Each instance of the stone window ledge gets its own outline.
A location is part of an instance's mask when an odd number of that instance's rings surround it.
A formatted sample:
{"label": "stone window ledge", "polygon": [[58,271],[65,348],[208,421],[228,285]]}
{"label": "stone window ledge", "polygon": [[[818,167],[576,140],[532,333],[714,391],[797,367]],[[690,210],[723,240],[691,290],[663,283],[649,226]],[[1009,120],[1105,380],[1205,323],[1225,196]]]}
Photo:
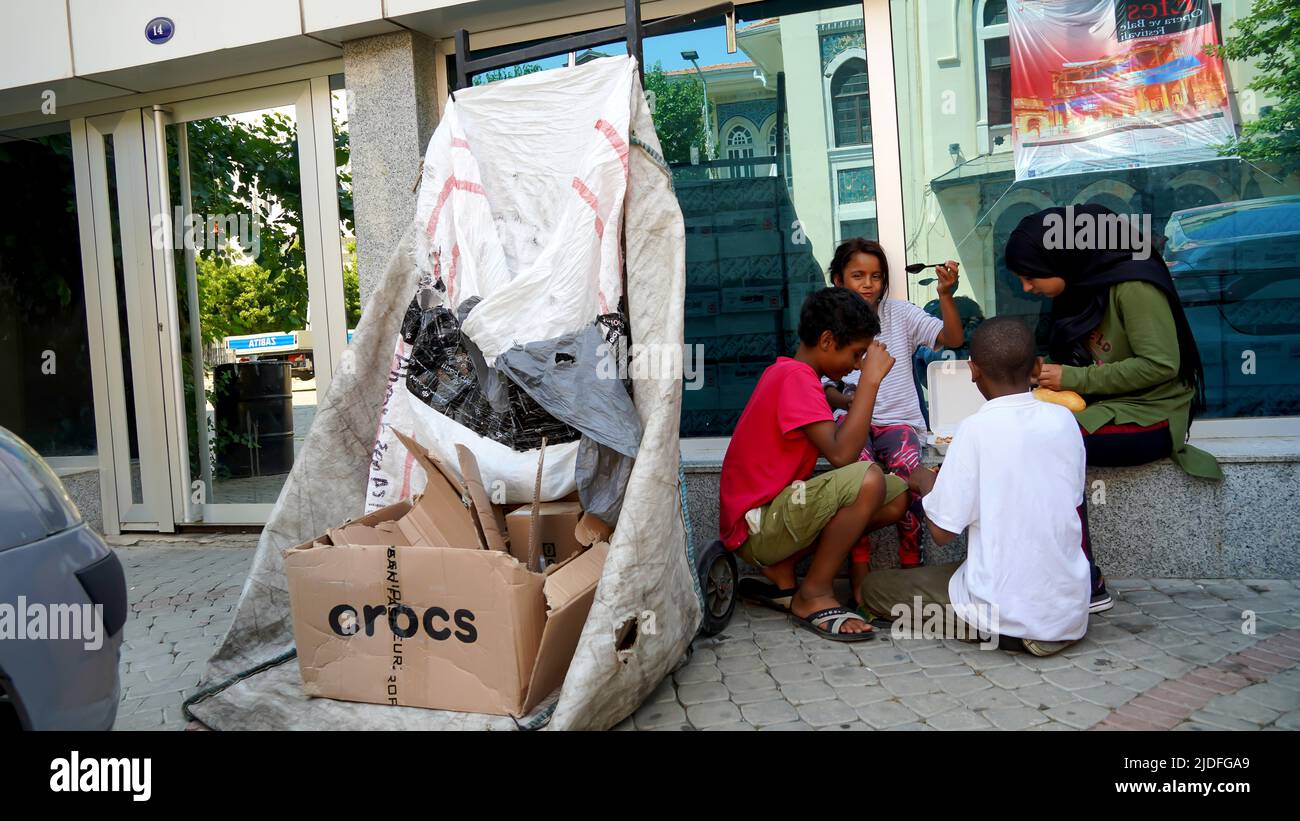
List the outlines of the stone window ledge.
{"label": "stone window ledge", "polygon": [[[1194,437],[1190,440],[1192,444],[1214,455],[1220,464],[1243,463],[1300,463],[1300,436],[1233,436],[1229,437]],[[729,439],[725,438],[682,439],[681,448],[683,466],[687,473],[715,473],[720,471]],[[926,464],[942,463],[942,457],[927,448],[924,460]],[[829,468],[829,464],[822,458],[818,463],[818,471]]]}

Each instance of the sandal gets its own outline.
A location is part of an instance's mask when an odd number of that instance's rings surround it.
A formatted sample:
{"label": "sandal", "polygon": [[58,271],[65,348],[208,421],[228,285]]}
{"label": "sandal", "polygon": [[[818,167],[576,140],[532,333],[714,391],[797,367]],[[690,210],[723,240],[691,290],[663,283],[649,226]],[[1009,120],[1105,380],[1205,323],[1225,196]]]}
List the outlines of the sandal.
{"label": "sandal", "polygon": [[878,616],[861,604],[857,603],[856,600],[851,598],[846,608],[862,617],[877,630],[890,630],[893,626],[893,621],[887,618]]}
{"label": "sandal", "polygon": [[750,576],[741,578],[737,586],[737,594],[740,598],[782,613],[789,613],[791,600],[798,587],[785,589],[778,588],[775,584]]}
{"label": "sandal", "polygon": [[[863,632],[853,633],[839,632],[845,623],[853,619],[871,625],[865,618],[846,607],[839,606],[821,610],[804,617],[791,614],[798,625],[812,631],[829,640],[840,642],[860,642],[875,639],[874,629]],[[828,629],[822,629],[822,625],[830,624]]]}

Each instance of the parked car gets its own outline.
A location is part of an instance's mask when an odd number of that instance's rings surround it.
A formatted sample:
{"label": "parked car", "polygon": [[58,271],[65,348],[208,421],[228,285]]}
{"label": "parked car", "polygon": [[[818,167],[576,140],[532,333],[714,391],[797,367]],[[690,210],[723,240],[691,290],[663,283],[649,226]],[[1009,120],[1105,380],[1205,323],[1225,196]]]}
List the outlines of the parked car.
{"label": "parked car", "polygon": [[[9,625],[0,627],[0,728],[109,730],[115,721],[120,693],[119,658],[127,606],[127,592],[122,564],[97,533],[86,524],[57,476],[36,452],[11,432],[0,426],[0,609],[7,609]],[[77,619],[96,605],[102,605],[102,619],[94,626]],[[43,637],[36,627],[36,614],[44,614]]]}
{"label": "parked car", "polygon": [[1300,196],[1276,196],[1200,207],[1173,212],[1164,233],[1168,239],[1164,252],[1199,348],[1206,376],[1208,416],[1292,415],[1300,412],[1300,377],[1293,364],[1300,359]]}

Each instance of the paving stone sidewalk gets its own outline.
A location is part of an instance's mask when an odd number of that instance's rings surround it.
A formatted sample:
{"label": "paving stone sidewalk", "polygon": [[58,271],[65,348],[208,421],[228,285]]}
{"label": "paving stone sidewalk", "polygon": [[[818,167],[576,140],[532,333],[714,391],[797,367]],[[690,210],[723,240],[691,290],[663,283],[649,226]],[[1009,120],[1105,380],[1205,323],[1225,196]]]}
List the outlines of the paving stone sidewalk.
{"label": "paving stone sidewalk", "polygon": [[146,537],[109,538],[125,568],[130,609],[126,623],[120,668],[122,694],[114,730],[140,730],[183,729],[186,724],[181,707],[183,700],[196,690],[204,665],[228,628],[254,553],[257,535],[174,538]]}
{"label": "paving stone sidewalk", "polygon": [[[756,607],[741,605],[727,629],[717,637],[696,640],[691,658],[663,683],[618,729],[667,730],[824,729],[828,730],[1095,729],[1300,729],[1300,586],[1288,580],[1239,580],[1111,579],[1115,608],[1092,618],[1087,638],[1050,659],[986,649],[954,640],[890,638],[852,645],[832,643],[794,626],[786,616]],[[184,729],[181,702],[196,689],[203,667],[229,624],[253,555],[255,535],[176,539],[152,538],[113,540],[126,569],[131,607],[122,658],[123,698],[115,729]]]}
{"label": "paving stone sidewalk", "polygon": [[943,730],[1300,729],[1300,587],[1287,580],[1107,580],[1116,603],[1112,611],[1092,616],[1087,638],[1058,655],[1046,658],[981,648],[958,640],[893,638],[885,632],[873,641],[857,644],[832,643],[796,626],[786,616],[753,606],[740,606],[727,630],[714,638],[696,640],[692,657],[656,690],[640,709],[615,729],[670,730]]}

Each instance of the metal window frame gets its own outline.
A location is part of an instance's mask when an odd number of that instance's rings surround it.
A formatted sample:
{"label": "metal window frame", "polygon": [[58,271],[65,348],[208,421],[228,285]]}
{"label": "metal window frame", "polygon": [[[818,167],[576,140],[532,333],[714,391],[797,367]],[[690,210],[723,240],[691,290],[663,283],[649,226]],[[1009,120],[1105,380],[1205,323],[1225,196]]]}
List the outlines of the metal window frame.
{"label": "metal window frame", "polygon": [[638,66],[643,66],[642,44],[645,38],[671,32],[717,16],[734,15],[734,4],[730,2],[717,4],[671,17],[645,22],[641,20],[640,0],[624,0],[624,22],[619,25],[548,40],[543,42],[482,57],[473,57],[468,30],[461,28],[452,35],[455,49],[454,66],[449,82],[449,92],[454,99],[454,92],[470,86],[474,75],[518,64],[577,52],[622,41],[626,42],[627,53],[636,59]]}
{"label": "metal window frame", "polygon": [[[869,93],[873,99],[870,109],[872,139],[871,152],[876,184],[876,220],[878,235],[892,269],[902,271],[906,264],[906,230],[903,207],[903,175],[894,66],[893,33],[890,0],[861,0]],[[439,100],[454,99],[454,92],[469,85],[474,74],[527,61],[549,57],[621,40],[626,24],[577,35],[552,37],[534,45],[474,59],[469,34],[463,30],[450,39],[441,41],[434,47],[447,71],[439,73]],[[729,12],[733,21],[735,6],[750,4],[742,0],[641,24],[641,39]],[[556,20],[474,35],[494,46],[534,40],[555,32]],[[609,11],[565,18],[564,26],[573,32],[588,29],[583,23]],[[891,277],[889,297],[907,299],[908,277]],[[627,0],[624,12],[634,6],[634,0]],[[601,39],[580,39],[588,35],[600,35]],[[833,130],[827,137],[833,143]]]}
{"label": "metal window frame", "polygon": [[976,126],[977,138],[977,148],[980,154],[991,154],[994,150],[994,139],[998,136],[1005,136],[1007,140],[1007,147],[1000,150],[1010,150],[1010,123],[990,123],[989,107],[986,46],[987,41],[1009,38],[1009,23],[991,24],[985,25],[983,21],[984,10],[990,0],[979,0],[974,4],[972,20],[975,45],[975,56],[977,76],[976,93],[978,102]]}
{"label": "metal window frame", "polygon": [[[158,319],[153,291],[153,254],[150,248],[147,142],[142,109],[134,109],[72,121],[74,168],[91,352],[102,507],[106,532],[119,533],[122,524],[138,530],[172,531],[166,440],[159,449],[145,434],[166,430],[161,383],[146,375],[155,372],[160,354]],[[134,502],[122,346],[123,337],[129,345],[142,500]],[[117,192],[117,225],[112,218],[105,140],[113,138],[113,171]],[[123,270],[123,293],[117,291],[114,258],[114,231],[119,231]],[[126,302],[128,328],[120,327],[119,302]]]}

